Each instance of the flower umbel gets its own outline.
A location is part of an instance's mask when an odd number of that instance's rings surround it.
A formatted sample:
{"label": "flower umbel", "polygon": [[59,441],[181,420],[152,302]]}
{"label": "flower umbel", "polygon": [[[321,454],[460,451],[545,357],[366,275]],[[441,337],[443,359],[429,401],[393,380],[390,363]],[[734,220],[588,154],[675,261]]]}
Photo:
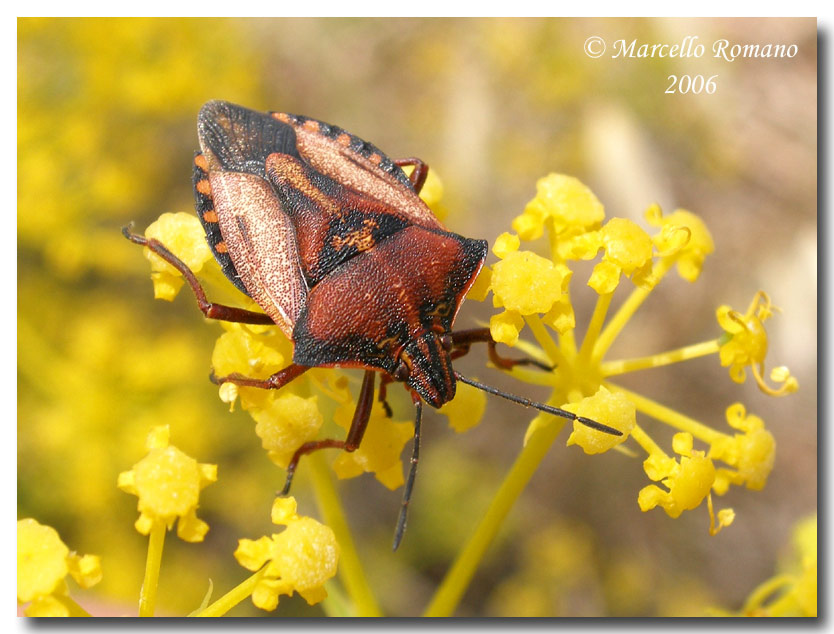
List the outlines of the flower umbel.
{"label": "flower umbel", "polygon": [[17,522],[17,599],[20,604],[30,603],[23,612],[28,616],[43,617],[72,616],[89,616],[86,612],[69,597],[66,578],[69,574],[82,588],[88,588],[98,583],[102,576],[99,556],[93,555],[80,555],[70,551],[53,528],[40,524],[36,520],[28,518]]}
{"label": "flower umbel", "polygon": [[[538,359],[546,359],[555,369],[547,374],[515,366],[511,372],[519,379],[553,387],[550,403],[621,429],[625,435],[617,438],[576,424],[567,444],[579,444],[586,453],[602,453],[632,438],[647,454],[643,468],[653,482],[639,493],[639,506],[644,512],[659,505],[673,518],[707,500],[713,534],[733,521],[731,508],[714,513],[710,493],[724,494],[732,484],[762,489],[773,465],[775,442],[759,417],[747,415],[741,403],[727,409],[727,421],[736,434],[718,431],[611,382],[611,376],[718,353],[722,364],[729,367],[733,380],[743,382],[745,368],[750,366],[761,389],[771,395],[783,395],[797,390],[797,382],[783,366],[771,372],[771,379],[783,384],[774,390],[761,380],[768,337],[761,323],[773,314],[768,295],[759,292],[744,315],[725,306],[718,309],[718,321],[726,333],[721,338],[646,357],[613,361],[603,359],[612,343],[645,298],[673,266],[686,281],[693,282],[699,277],[706,256],[715,248],[705,224],[690,211],[678,210],[665,216],[657,204],[647,209],[646,220],[659,231],[652,236],[630,220],[613,218],[604,223],[604,208],[591,191],[574,178],[553,174],[538,181],[536,196],[512,224],[517,234],[505,233],[497,239],[493,251],[500,259],[488,279],[495,306],[505,309],[490,320],[493,339],[514,346],[527,325],[539,348],[520,341],[521,350]],[[597,304],[581,345],[574,338],[575,319],[570,299],[571,261],[593,259],[603,252],[587,283],[598,295]],[[677,458],[666,454],[635,421],[635,409],[678,429],[671,447]],[[613,293],[624,276],[636,286],[611,319],[606,320]],[[541,237],[548,233],[549,259],[521,248],[521,242]],[[534,432],[553,423],[551,417],[538,415],[529,428],[526,441],[535,436]]]}
{"label": "flower umbel", "polygon": [[298,515],[296,502],[293,497],[275,499],[272,511],[272,520],[274,524],[287,526],[281,533],[262,537],[257,540],[241,539],[235,556],[240,564],[250,570],[258,570],[265,566],[264,574],[257,583],[252,594],[253,603],[260,608],[271,611],[277,607],[280,595],[291,595],[296,591],[311,605],[321,601],[328,595],[322,585],[336,574],[340,551],[332,530],[311,518]]}

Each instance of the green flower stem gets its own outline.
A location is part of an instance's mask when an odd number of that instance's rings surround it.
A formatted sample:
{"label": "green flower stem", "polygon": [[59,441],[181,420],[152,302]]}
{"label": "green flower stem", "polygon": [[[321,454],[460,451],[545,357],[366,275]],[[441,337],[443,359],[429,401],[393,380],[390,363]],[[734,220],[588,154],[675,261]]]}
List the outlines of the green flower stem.
{"label": "green flower stem", "polygon": [[552,424],[537,429],[523,448],[479,524],[447,574],[424,613],[424,616],[444,617],[452,615],[470,582],[481,560],[515,502],[527,484],[565,424],[564,420],[553,417]]}
{"label": "green flower stem", "polygon": [[150,533],[144,580],[140,593],[139,612],[139,617],[151,617],[154,613],[157,587],[166,531],[166,525],[162,520],[157,520],[153,523]]}
{"label": "green flower stem", "polygon": [[383,616],[365,576],[339,497],[334,486],[329,467],[325,461],[322,452],[316,452],[307,457],[317,502],[325,524],[333,530],[340,547],[339,575],[354,604],[357,616]]}
{"label": "green flower stem", "polygon": [[250,596],[259,582],[266,572],[267,566],[266,565],[214,602],[202,610],[192,615],[195,617],[219,617],[224,615],[239,603]]}
{"label": "green flower stem", "polygon": [[[597,364],[602,358],[626,324],[650,293],[652,289],[637,287],[620,307],[599,336],[594,346],[591,357],[591,364]],[[655,287],[675,262],[674,256],[661,259],[656,263],[652,274],[655,278]]]}
{"label": "green flower stem", "polygon": [[638,358],[603,362],[601,366],[603,376],[612,376],[638,370],[659,367],[708,355],[718,353],[720,346],[719,339],[694,344],[658,354]]}

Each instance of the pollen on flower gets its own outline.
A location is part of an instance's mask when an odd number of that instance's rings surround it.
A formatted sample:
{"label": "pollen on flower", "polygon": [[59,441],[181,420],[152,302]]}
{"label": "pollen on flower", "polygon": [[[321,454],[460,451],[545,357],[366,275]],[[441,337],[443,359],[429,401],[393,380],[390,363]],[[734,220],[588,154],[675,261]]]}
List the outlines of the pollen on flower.
{"label": "pollen on flower", "polygon": [[547,221],[556,233],[568,235],[585,232],[598,226],[604,218],[604,207],[590,189],[574,177],[552,173],[537,181],[537,194],[526,206],[523,213],[513,221],[513,228],[523,240],[534,240],[541,236]]}
{"label": "pollen on flower", "polygon": [[177,535],[186,542],[201,542],[208,529],[208,525],[196,516],[200,490],[216,480],[217,465],[201,464],[175,447],[168,444],[169,429],[167,425],[155,428],[149,435],[147,443],[148,455],[135,465],[131,471],[123,472],[119,475],[118,486],[123,490],[138,497],[139,518],[134,525],[141,534],[149,534],[155,523],[161,522],[170,529],[177,520]]}
{"label": "pollen on flower", "polygon": [[742,432],[731,436],[723,435],[711,443],[709,456],[715,460],[720,460],[732,468],[718,468],[714,490],[720,495],[726,492],[731,484],[744,485],[751,490],[761,490],[765,485],[775,460],[775,440],[770,432],[765,429],[763,420],[755,415],[747,415],[743,404],[735,403],[726,410],[726,418],[729,425]]}
{"label": "pollen on flower", "polygon": [[271,393],[266,401],[257,407],[249,406],[249,413],[256,422],[255,432],[261,440],[263,448],[267,450],[269,458],[280,467],[286,469],[296,450],[304,443],[315,439],[324,421],[318,407],[318,396],[304,398],[292,393]]}
{"label": "pollen on flower", "polygon": [[515,311],[521,315],[528,315],[538,313],[547,313],[556,301],[560,300],[562,293],[563,273],[552,261],[528,251],[511,251],[493,267],[491,285],[495,299],[508,310]]}
{"label": "pollen on flower", "polygon": [[492,337],[496,342],[503,343],[510,346],[514,346],[518,340],[520,331],[524,326],[524,318],[516,311],[506,310],[501,313],[494,315],[490,318],[490,333]]}
{"label": "pollen on flower", "polygon": [[654,284],[650,277],[652,266],[652,241],[648,234],[630,219],[612,218],[599,232],[601,244],[605,251],[604,259],[597,264],[588,285],[601,294],[613,292],[617,285],[621,274],[632,278],[635,284],[650,287]]}
{"label": "pollen on flower", "polygon": [[668,215],[663,215],[661,208],[657,205],[653,205],[645,212],[645,218],[650,225],[662,228],[661,232],[652,239],[661,255],[675,255],[678,273],[684,279],[690,282],[694,282],[700,274],[705,258],[714,251],[714,242],[711,235],[704,222],[696,215],[683,209],[679,209]]}
{"label": "pollen on flower", "polygon": [[24,609],[27,616],[74,616],[72,604],[65,601],[67,594],[66,578],[68,574],[83,588],[91,587],[101,580],[102,575],[99,557],[94,555],[80,556],[70,551],[53,528],[39,523],[35,519],[28,518],[17,521],[17,598],[19,603],[32,603]]}
{"label": "pollen on flower", "polygon": [[241,539],[234,555],[241,565],[250,570],[258,570],[266,565],[263,577],[259,581],[252,594],[253,602],[259,608],[272,611],[277,607],[281,595],[291,596],[296,591],[311,605],[321,601],[328,595],[322,585],[336,574],[340,550],[333,531],[328,527],[311,518],[298,515],[295,498],[276,498],[272,512],[272,523],[287,526],[282,532],[254,540]]}
{"label": "pollen on flower", "polygon": [[[179,258],[194,272],[200,271],[205,263],[214,258],[205,239],[205,233],[198,219],[192,214],[183,212],[163,214],[145,230],[145,236],[150,239],[157,239]],[[172,301],[184,283],[182,275],[160,257],[146,248],[145,253],[151,264],[153,285],[156,298]]]}
{"label": "pollen on flower", "polygon": [[779,388],[771,388],[764,380],[764,363],[768,347],[767,333],[762,323],[772,315],[774,309],[767,294],[760,290],[754,297],[746,313],[742,314],[725,305],[720,306],[716,312],[717,319],[725,334],[719,353],[721,365],[725,367],[729,366],[729,374],[734,382],[743,383],[746,379],[746,367],[750,366],[759,389],[772,396],[782,396],[795,392],[798,388],[798,381],[793,377],[785,366],[780,366],[770,373],[770,379],[782,384]]}
{"label": "pollen on flower", "polygon": [[661,506],[671,518],[676,518],[685,510],[697,508],[710,492],[716,477],[716,471],[711,459],[706,456],[705,452],[692,450],[692,435],[684,432],[674,435],[673,447],[681,456],[680,461],[675,461],[663,476],[662,484],[666,487],[666,491],[656,485],[650,485],[641,490],[638,496],[638,503],[642,511],[647,511],[657,506]]}
{"label": "pollen on flower", "polygon": [[563,408],[576,414],[593,420],[604,421],[608,425],[624,433],[621,437],[601,432],[574,421],[573,430],[567,441],[568,446],[576,444],[580,446],[586,454],[595,454],[602,453],[624,442],[636,423],[636,408],[622,393],[613,393],[601,386],[595,395],[583,399],[577,403],[565,404]]}
{"label": "pollen on flower", "polygon": [[520,243],[519,236],[504,232],[496,238],[492,248],[493,253],[498,257],[503,259],[510,253],[518,250]]}

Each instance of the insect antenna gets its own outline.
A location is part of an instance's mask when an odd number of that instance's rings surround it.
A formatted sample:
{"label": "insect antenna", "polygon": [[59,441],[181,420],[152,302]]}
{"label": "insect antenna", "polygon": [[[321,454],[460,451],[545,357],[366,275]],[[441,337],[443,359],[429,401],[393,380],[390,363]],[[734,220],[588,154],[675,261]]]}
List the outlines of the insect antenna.
{"label": "insect antenna", "polygon": [[416,412],[415,421],[415,426],[412,453],[409,472],[404,491],[403,499],[395,531],[393,546],[393,552],[397,550],[403,537],[406,526],[408,506],[410,502],[413,487],[416,475],[417,465],[419,458],[420,436],[422,412],[422,401],[416,398],[415,403]]}
{"label": "insect antenna", "polygon": [[579,416],[569,411],[534,401],[502,391],[498,389],[468,378],[455,371],[454,373],[457,380],[491,394],[498,396],[527,407],[532,407],[543,412],[562,417],[570,420],[574,420],[586,426],[601,432],[617,436],[622,436],[622,432],[614,428],[585,417]]}

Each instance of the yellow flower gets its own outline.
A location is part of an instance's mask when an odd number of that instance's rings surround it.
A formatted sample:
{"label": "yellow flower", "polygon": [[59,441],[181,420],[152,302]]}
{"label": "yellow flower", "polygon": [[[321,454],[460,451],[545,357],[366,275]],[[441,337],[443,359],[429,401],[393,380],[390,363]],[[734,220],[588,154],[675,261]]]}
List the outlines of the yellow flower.
{"label": "yellow flower", "polygon": [[705,258],[714,251],[714,243],[711,235],[703,221],[696,215],[680,208],[671,214],[664,216],[659,205],[654,204],[645,212],[645,218],[650,225],[661,228],[661,232],[654,237],[653,242],[662,256],[675,256],[677,269],[680,276],[690,282],[694,282],[700,274]]}
{"label": "yellow flower", "polygon": [[[548,403],[623,431],[623,437],[607,435],[576,422],[567,445],[579,445],[588,454],[602,453],[631,439],[645,452],[644,471],[655,483],[641,489],[637,502],[644,511],[660,506],[673,518],[707,500],[712,534],[733,522],[733,509],[713,510],[710,493],[724,494],[731,485],[744,485],[750,489],[762,489],[773,464],[776,443],[760,418],[746,415],[742,405],[736,404],[727,411],[727,421],[738,433],[726,434],[612,382],[617,375],[718,353],[735,380],[743,380],[744,368],[751,365],[759,383],[767,348],[767,335],[761,323],[773,313],[767,295],[759,293],[745,316],[723,306],[717,314],[726,336],[673,350],[634,359],[608,360],[604,356],[637,309],[673,267],[690,283],[698,278],[706,256],[714,250],[713,240],[703,221],[689,211],[679,210],[665,216],[658,205],[650,206],[645,215],[649,224],[659,230],[651,236],[633,221],[614,217],[603,224],[604,209],[591,191],[574,178],[552,174],[537,183],[537,195],[512,223],[517,235],[505,233],[497,238],[493,252],[501,259],[493,267],[488,281],[495,306],[504,309],[490,318],[490,330],[495,341],[515,346],[524,327],[528,325],[538,347],[526,341],[519,347],[530,356],[547,361],[554,369],[548,373],[515,366],[513,376],[539,385],[548,383],[553,391]],[[570,260],[598,260],[587,283],[600,294],[581,343],[576,340],[576,318],[570,298],[570,283],[573,279]],[[670,457],[636,421],[635,410],[676,428],[673,450],[679,457]],[[607,319],[614,292],[624,275],[637,285],[611,318]],[[539,414],[530,425],[524,442],[544,442],[554,435],[533,433],[553,425],[553,417]],[[780,390],[765,390],[770,394],[785,394],[796,389],[796,380],[780,365],[770,376],[783,384]],[[523,242],[541,237],[548,230],[549,258],[524,249]],[[704,444],[695,450],[694,441]]]}
{"label": "yellow flower", "polygon": [[[178,257],[195,273],[200,271],[205,263],[212,260],[213,256],[205,238],[205,233],[198,218],[193,214],[181,212],[163,214],[145,230],[145,236],[159,241]],[[151,264],[153,285],[156,298],[171,301],[175,298],[184,283],[184,279],[180,273],[156,254],[145,248],[145,254]]]}
{"label": "yellow flower", "polygon": [[574,421],[573,430],[567,441],[568,446],[576,444],[580,446],[586,454],[593,454],[602,453],[626,441],[636,422],[636,408],[622,393],[612,393],[604,387],[600,387],[596,394],[577,403],[569,403],[563,408],[580,416],[594,420],[605,420],[606,424],[622,432],[622,436],[605,434]]}
{"label": "yellow flower", "polygon": [[534,240],[541,236],[546,225],[556,234],[570,235],[576,233],[583,233],[600,225],[604,217],[604,208],[592,191],[574,177],[558,174],[551,174],[538,180],[536,197],[529,202],[521,215],[513,221],[513,228],[523,240]]}
{"label": "yellow flower", "polygon": [[68,549],[54,529],[27,518],[17,522],[17,598],[19,603],[32,603],[24,609],[27,616],[77,616],[85,614],[68,596],[66,578],[68,574],[83,588],[91,587],[101,580],[102,575],[99,556],[92,555],[80,556]]}
{"label": "yellow flower", "polygon": [[280,533],[262,537],[257,540],[241,539],[234,555],[240,564],[250,570],[259,570],[266,564],[264,575],[258,582],[252,594],[253,603],[259,608],[272,611],[277,607],[280,595],[291,595],[296,591],[311,605],[321,601],[328,595],[322,585],[336,574],[340,551],[332,530],[311,518],[298,515],[296,502],[293,497],[275,499],[272,511],[273,524],[286,526],[285,530]]}
{"label": "yellow flower", "polygon": [[131,471],[123,472],[119,475],[118,486],[123,490],[138,497],[139,518],[135,524],[136,530],[145,535],[150,533],[155,523],[160,522],[170,529],[178,519],[177,534],[181,539],[191,542],[201,542],[208,529],[208,525],[196,516],[200,490],[217,479],[217,465],[200,464],[177,448],[169,444],[169,426],[157,426],[149,435],[146,445],[149,452]]}
{"label": "yellow flower", "polygon": [[[461,433],[477,425],[481,420],[486,409],[487,400],[484,392],[460,381],[457,385],[455,398],[443,405],[438,412],[448,418],[449,424],[457,433]],[[472,377],[475,381],[478,377]]]}
{"label": "yellow flower", "polygon": [[719,468],[714,487],[719,495],[725,493],[731,484],[742,485],[754,490],[762,490],[773,467],[775,456],[775,440],[770,432],[765,429],[762,419],[754,415],[747,416],[745,408],[740,402],[730,406],[726,412],[727,421],[730,426],[744,433],[731,436],[722,435],[711,443],[709,455],[713,459],[722,461],[735,469]]}
{"label": "yellow flower", "polygon": [[742,315],[727,305],[720,306],[716,312],[719,325],[725,330],[725,341],[720,349],[721,366],[730,366],[730,376],[736,383],[743,383],[746,378],[745,369],[748,365],[752,369],[756,382],[761,390],[773,396],[781,396],[795,392],[798,388],[798,382],[783,365],[771,372],[771,379],[782,384],[780,388],[774,389],[766,384],[763,377],[764,363],[768,345],[767,334],[762,323],[771,316],[774,309],[767,294],[760,290],[754,297],[746,313]]}
{"label": "yellow flower", "polygon": [[650,485],[641,490],[638,496],[638,503],[643,512],[660,505],[671,518],[679,517],[682,511],[697,508],[709,493],[715,480],[715,468],[712,462],[703,451],[692,450],[692,435],[687,433],[675,434],[673,445],[675,452],[681,455],[680,461],[671,460],[666,463],[665,468],[658,470],[654,461],[646,466],[646,471],[652,479],[662,479],[662,483],[668,490],[664,490],[655,485]]}

